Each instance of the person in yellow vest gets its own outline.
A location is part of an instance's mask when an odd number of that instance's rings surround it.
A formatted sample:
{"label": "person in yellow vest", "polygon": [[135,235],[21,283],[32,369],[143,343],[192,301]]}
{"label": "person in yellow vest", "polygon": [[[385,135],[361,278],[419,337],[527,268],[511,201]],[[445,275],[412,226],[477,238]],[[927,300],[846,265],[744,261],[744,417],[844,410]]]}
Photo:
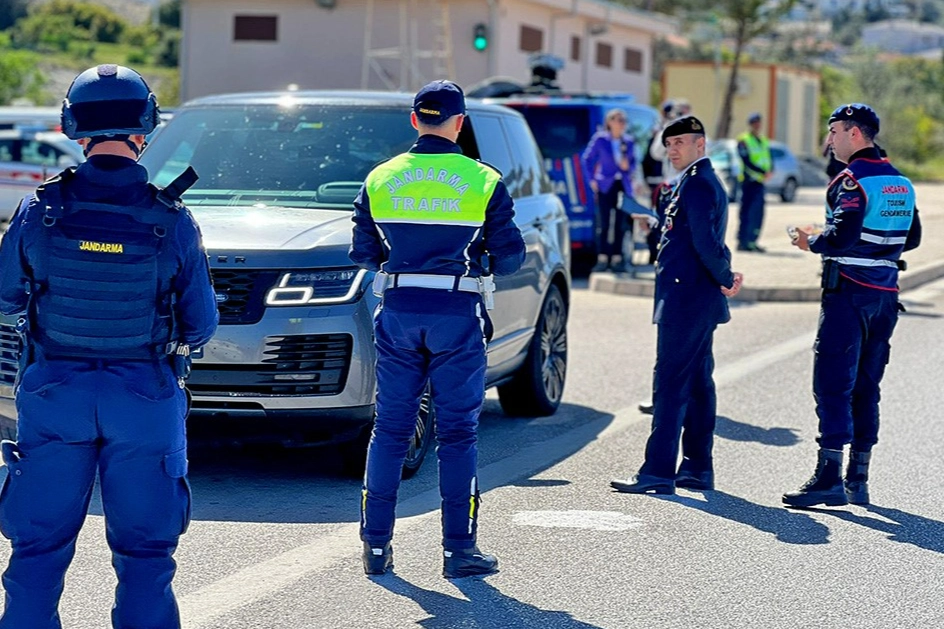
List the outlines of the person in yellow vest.
{"label": "person in yellow vest", "polygon": [[754,112],[748,118],[749,131],[738,136],[738,152],[744,166],[741,178],[741,197],[739,217],[738,251],[752,251],[762,253],[766,250],[757,243],[763,222],[765,197],[765,181],[770,178],[773,167],[768,138],[761,133],[762,114]]}
{"label": "person in yellow vest", "polygon": [[367,575],[383,574],[393,567],[392,535],[401,472],[424,392],[429,385],[435,406],[442,512],[443,576],[450,578],[490,574],[498,570],[498,559],[478,550],[476,534],[480,500],[477,473],[477,425],[485,394],[486,350],[493,329],[486,310],[491,307],[492,276],[513,275],[525,260],[525,244],[514,219],[514,203],[497,169],[463,155],[457,142],[466,112],[463,90],[452,81],[433,81],[416,94],[410,121],[420,137],[410,150],[372,169],[354,203],[352,262],[375,273],[374,290],[382,299],[374,316],[377,390],[375,423],[370,441],[361,500],[361,538],[364,544],[363,564]]}

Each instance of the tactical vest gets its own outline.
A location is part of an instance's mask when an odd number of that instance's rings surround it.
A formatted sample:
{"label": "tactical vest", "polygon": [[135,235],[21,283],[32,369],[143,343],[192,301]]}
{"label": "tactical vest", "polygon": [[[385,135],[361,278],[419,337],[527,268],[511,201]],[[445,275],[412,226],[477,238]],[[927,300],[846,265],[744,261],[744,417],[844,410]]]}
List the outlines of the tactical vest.
{"label": "tactical vest", "polygon": [[[862,188],[866,201],[863,217],[863,224],[859,240],[841,256],[823,256],[828,260],[839,262],[842,273],[862,283],[893,289],[897,286],[898,266],[913,220],[916,197],[911,181],[899,173],[887,162],[877,163],[866,160],[855,160],[845,169],[853,175],[841,174],[832,184],[830,193],[838,188],[852,190],[858,186]],[[827,218],[831,223],[836,211],[827,203]]]}
{"label": "tactical vest", "polygon": [[[769,140],[765,137],[760,139],[750,133],[745,133],[738,136],[738,141],[742,142],[746,145],[751,163],[762,170],[766,173],[771,171],[772,164],[772,160],[769,147]],[[743,175],[753,181],[761,183],[765,181],[765,176],[750,169],[745,166]]]}
{"label": "tactical vest", "polygon": [[35,267],[45,272],[31,288],[28,316],[29,335],[48,357],[117,360],[148,360],[166,354],[176,339],[174,297],[169,285],[162,285],[161,278],[172,278],[174,271],[167,265],[176,264],[165,248],[178,218],[180,194],[196,181],[195,171],[189,169],[163,191],[151,186],[152,193],[142,205],[125,206],[76,200],[69,192],[69,183],[74,171],[68,170],[37,189],[37,197],[43,209],[41,240]]}
{"label": "tactical vest", "polygon": [[405,223],[465,227],[480,227],[484,225],[487,204],[502,176],[493,168],[459,154],[436,154],[404,153],[373,169],[367,179],[366,185],[370,201],[371,215],[377,224]]}

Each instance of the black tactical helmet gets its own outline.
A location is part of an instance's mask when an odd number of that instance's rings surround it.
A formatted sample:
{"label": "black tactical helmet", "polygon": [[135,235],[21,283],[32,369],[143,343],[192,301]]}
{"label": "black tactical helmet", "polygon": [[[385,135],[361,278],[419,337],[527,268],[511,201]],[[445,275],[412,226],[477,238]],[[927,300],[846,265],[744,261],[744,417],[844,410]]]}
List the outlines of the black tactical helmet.
{"label": "black tactical helmet", "polygon": [[159,122],[159,110],[156,98],[141,75],[130,68],[112,64],[104,64],[84,71],[75,78],[62,105],[61,121],[63,134],[72,139],[119,135],[146,135],[155,129]]}

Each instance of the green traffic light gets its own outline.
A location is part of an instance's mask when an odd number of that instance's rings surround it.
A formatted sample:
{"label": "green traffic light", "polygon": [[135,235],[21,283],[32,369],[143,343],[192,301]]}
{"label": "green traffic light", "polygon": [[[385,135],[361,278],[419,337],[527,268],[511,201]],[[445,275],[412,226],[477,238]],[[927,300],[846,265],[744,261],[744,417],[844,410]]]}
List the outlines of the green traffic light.
{"label": "green traffic light", "polygon": [[488,43],[486,38],[480,36],[475,38],[473,43],[474,47],[477,51],[484,51],[487,47]]}

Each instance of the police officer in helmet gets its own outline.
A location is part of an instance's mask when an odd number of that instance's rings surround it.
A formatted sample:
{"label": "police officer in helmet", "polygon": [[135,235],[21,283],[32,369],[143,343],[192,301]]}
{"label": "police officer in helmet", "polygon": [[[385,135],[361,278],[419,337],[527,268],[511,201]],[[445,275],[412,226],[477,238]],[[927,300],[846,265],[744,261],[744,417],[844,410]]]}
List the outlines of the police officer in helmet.
{"label": "police officer in helmet", "polygon": [[[823,291],[814,362],[813,389],[819,423],[818,460],[813,477],[796,491],[784,494],[783,504],[794,507],[821,505],[870,504],[868,481],[872,447],[878,442],[880,384],[889,358],[890,340],[898,319],[898,276],[901,254],[920,245],[921,227],[912,183],[884,158],[874,141],[880,127],[879,117],[871,107],[856,102],[839,107],[830,115],[828,143],[838,160],[847,164],[827,189],[826,227],[820,234],[807,227],[797,229],[792,243],[800,249],[823,256]],[[848,465],[843,476],[843,447],[850,445]]]}
{"label": "police officer in helmet", "polygon": [[415,426],[423,392],[429,383],[436,412],[443,534],[443,575],[448,578],[488,574],[497,570],[497,559],[478,550],[475,539],[480,505],[477,472],[477,424],[484,398],[487,344],[492,328],[486,311],[491,297],[491,275],[507,275],[519,270],[525,255],[524,241],[514,221],[513,202],[497,169],[464,156],[456,143],[466,114],[463,90],[451,81],[435,81],[422,88],[415,96],[410,120],[420,136],[411,149],[372,170],[354,203],[354,236],[350,257],[358,266],[377,272],[374,291],[383,297],[375,317],[377,391],[375,424],[369,447],[361,507],[360,537],[364,543],[364,566],[366,574],[382,574],[394,565],[391,543],[401,470]]}
{"label": "police officer in helmet", "polygon": [[23,344],[16,398],[18,417],[17,441],[3,441],[2,454],[9,472],[0,500],[0,531],[12,541],[12,554],[2,580],[7,602],[0,623],[2,629],[60,629],[58,606],[64,580],[89,503],[95,476],[99,474],[106,529],[118,582],[111,623],[118,629],[168,629],[181,626],[171,583],[176,566],[172,556],[191,515],[184,425],[188,404],[183,382],[189,350],[205,344],[213,334],[219,321],[206,257],[196,223],[178,196],[197,178],[191,169],[162,191],[148,184],[148,172],[135,161],[159,118],[157,101],[140,74],[128,68],[107,64],[83,72],[73,81],[62,107],[62,131],[84,147],[88,161],[49,180],[21,202],[0,247],[0,312],[18,315]]}

